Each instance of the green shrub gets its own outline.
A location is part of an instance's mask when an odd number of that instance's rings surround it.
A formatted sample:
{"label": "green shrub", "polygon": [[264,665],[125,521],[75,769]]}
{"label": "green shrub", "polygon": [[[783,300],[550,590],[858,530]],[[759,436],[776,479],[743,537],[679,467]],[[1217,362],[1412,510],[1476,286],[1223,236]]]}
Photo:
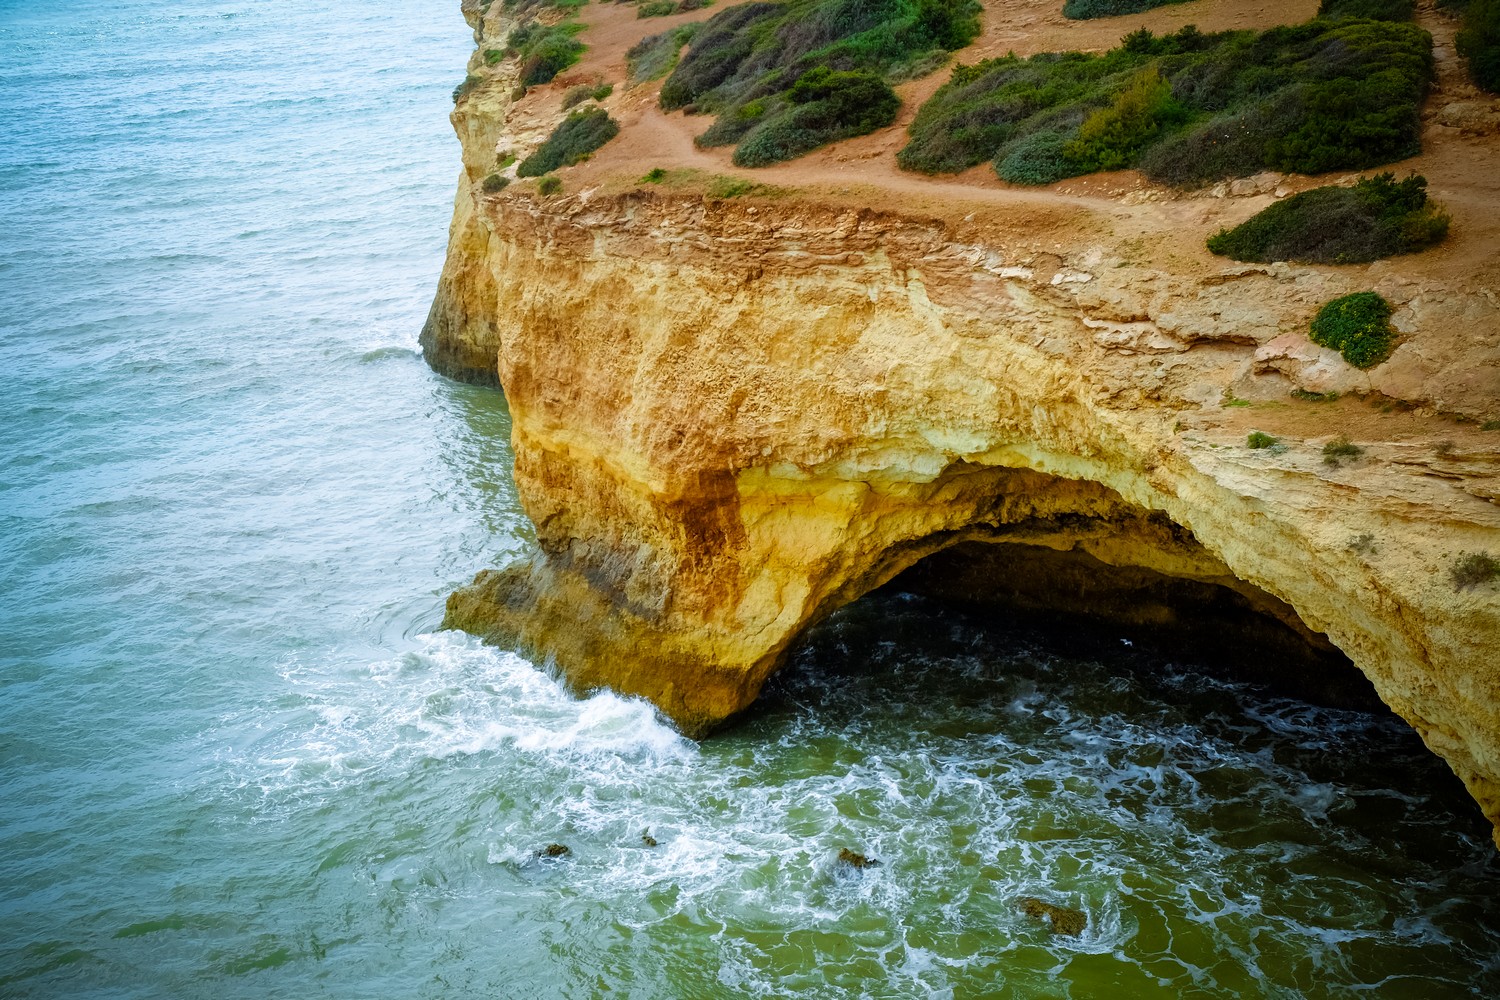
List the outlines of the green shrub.
{"label": "green shrub", "polygon": [[1247,444],[1250,449],[1259,450],[1271,448],[1278,443],[1278,439],[1261,431],[1256,431],[1249,434],[1247,440]]}
{"label": "green shrub", "polygon": [[1324,392],[1315,392],[1299,388],[1291,390],[1290,394],[1292,398],[1308,402],[1333,402],[1340,398],[1340,394],[1336,391]]}
{"label": "green shrub", "polygon": [[553,175],[548,175],[540,178],[537,183],[537,190],[541,195],[548,196],[555,194],[561,191],[562,185],[561,179]]}
{"label": "green shrub", "polygon": [[785,3],[750,2],[727,8],[708,20],[660,91],[662,109],[714,114],[718,118],[700,140],[705,145],[737,145],[733,162],[746,166],[762,165],[799,156],[826,143],[870,132],[891,122],[900,103],[888,84],[945,61],[946,53],[967,44],[977,35],[979,4],[971,0],[789,0]]}
{"label": "green shrub", "polygon": [[496,173],[492,173],[484,178],[481,185],[483,193],[497,193],[505,189],[510,184],[510,179],[502,174]]}
{"label": "green shrub", "polygon": [[760,186],[752,182],[744,179],[722,175],[716,175],[710,179],[705,192],[710,198],[729,199],[751,194]]}
{"label": "green shrub", "polygon": [[599,84],[580,84],[568,89],[563,97],[561,106],[565,110],[572,108],[586,100],[604,101],[613,91],[613,85],[608,83]]}
{"label": "green shrub", "polygon": [[484,81],[482,77],[470,74],[465,77],[464,81],[455,88],[452,95],[454,103],[458,102]]}
{"label": "green shrub", "polygon": [[1109,106],[1093,112],[1079,127],[1078,136],[1064,147],[1063,155],[1076,164],[1081,172],[1123,169],[1132,163],[1139,151],[1160,135],[1163,129],[1186,119],[1186,110],[1173,98],[1170,86],[1154,64],[1137,73]]}
{"label": "green shrub", "polygon": [[786,93],[791,105],[785,112],[771,116],[755,124],[739,142],[732,159],[736,166],[754,167],[795,158],[829,142],[869,133],[894,121],[900,102],[892,89],[879,75],[866,71],[832,71],[825,67],[817,67],[802,75]]}
{"label": "green shrub", "polygon": [[1207,241],[1210,252],[1246,262],[1288,261],[1329,264],[1364,263],[1392,256],[1414,253],[1440,242],[1447,236],[1450,217],[1427,199],[1425,178],[1417,174],[1397,183],[1390,172],[1363,179],[1350,188],[1331,186],[1313,189],[1274,203],[1232,230],[1222,230]]}
{"label": "green shrub", "polygon": [[[990,159],[1002,177],[1050,179],[1119,166],[1138,166],[1155,180],[1176,185],[1199,184],[1268,169],[1313,173],[1336,169],[1360,169],[1412,155],[1420,149],[1419,108],[1432,73],[1431,37],[1412,24],[1365,20],[1333,21],[1318,19],[1296,26],[1205,34],[1191,27],[1160,38],[1143,29],[1127,35],[1120,46],[1105,53],[1045,53],[1027,58],[1008,56],[955,67],[948,82],[919,110],[897,160],[903,168],[929,173],[957,172]],[[1068,140],[1061,151],[1053,141],[1028,139],[1042,132],[1063,133]]]}
{"label": "green shrub", "polygon": [[1117,16],[1140,13],[1159,7],[1183,2],[1187,0],[1066,0],[1062,12],[1065,17],[1072,19],[1087,19]]}
{"label": "green shrub", "polygon": [[574,38],[585,26],[575,21],[567,21],[549,26],[533,20],[513,30],[507,41],[505,52],[506,57],[518,57],[521,61],[519,85],[526,87],[550,82],[557,74],[578,60],[586,47]]}
{"label": "green shrub", "polygon": [[996,164],[997,175],[1008,182],[1027,185],[1043,185],[1087,172],[1065,154],[1065,148],[1072,142],[1067,133],[1058,131],[1039,131],[1006,146]]}
{"label": "green shrub", "polygon": [[1449,573],[1455,590],[1467,590],[1488,582],[1500,575],[1500,562],[1486,552],[1463,553],[1450,568]]}
{"label": "green shrub", "polygon": [[700,23],[693,23],[642,39],[626,52],[627,74],[630,81],[636,83],[657,79],[668,74],[677,66],[680,50],[696,36],[701,27]]}
{"label": "green shrub", "polygon": [[1364,454],[1364,449],[1354,444],[1345,436],[1340,435],[1324,445],[1322,451],[1324,463],[1336,467],[1340,466],[1346,461],[1351,461],[1358,458]]}
{"label": "green shrub", "polygon": [[1500,94],[1500,0],[1471,0],[1466,7],[1461,28],[1456,37],[1457,50],[1466,58],[1470,75],[1476,85],[1492,93]]}
{"label": "green shrub", "polygon": [[637,18],[644,18],[666,16],[678,13],[679,8],[675,0],[647,0],[637,6]]}
{"label": "green shrub", "polygon": [[1500,431],[1500,420],[1487,420],[1481,425],[1480,429],[1483,431]]}
{"label": "green shrub", "polygon": [[1333,20],[1362,19],[1408,22],[1413,19],[1415,12],[1415,0],[1322,0],[1318,12],[1319,17]]}
{"label": "green shrub", "polygon": [[659,183],[664,180],[667,174],[665,169],[658,167],[652,169],[645,175],[641,179],[641,183],[649,183],[654,184]]}
{"label": "green shrub", "polygon": [[1388,302],[1376,292],[1358,292],[1332,300],[1322,307],[1311,324],[1311,338],[1316,344],[1340,351],[1347,363],[1362,369],[1373,367],[1389,357],[1395,336],[1389,324],[1392,309]]}
{"label": "green shrub", "polygon": [[488,49],[484,51],[484,60],[486,65],[495,66],[506,58],[506,51],[498,49]]}
{"label": "green shrub", "polygon": [[619,125],[600,107],[591,107],[570,114],[558,126],[538,150],[521,162],[517,169],[517,175],[521,177],[540,176],[558,168],[580,162],[619,133]]}
{"label": "green shrub", "polygon": [[497,154],[496,167],[498,170],[502,170],[509,166],[516,161],[517,157],[513,152],[508,149]]}
{"label": "green shrub", "polygon": [[565,110],[570,109],[592,97],[593,87],[588,84],[579,84],[568,89],[562,98],[561,107]]}

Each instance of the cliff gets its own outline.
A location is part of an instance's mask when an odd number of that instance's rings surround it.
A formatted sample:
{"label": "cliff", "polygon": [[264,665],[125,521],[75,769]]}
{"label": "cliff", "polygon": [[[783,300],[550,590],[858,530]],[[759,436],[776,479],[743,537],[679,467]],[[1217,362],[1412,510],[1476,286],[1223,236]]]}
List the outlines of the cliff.
{"label": "cliff", "polygon": [[[481,58],[511,28],[501,7],[465,7],[479,43],[470,71],[481,79],[453,111],[464,155],[447,263],[422,343],[439,371],[503,386],[512,413],[517,485],[540,545],[531,561],[480,575],[450,599],[446,624],[548,654],[581,690],[602,685],[649,698],[690,733],[702,733],[748,705],[806,627],[933,553],[984,547],[1007,554],[980,573],[1051,576],[1059,605],[1094,576],[1173,581],[1226,593],[1316,645],[1325,635],[1451,766],[1500,830],[1500,585],[1457,586],[1451,573],[1463,553],[1500,552],[1500,433],[1480,429],[1500,415],[1499,179],[1477,167],[1497,150],[1492,126],[1470,135],[1440,122],[1449,102],[1435,104],[1421,168],[1455,216],[1455,236],[1434,253],[1358,267],[1235,266],[1202,250],[1206,236],[1313,180],[1264,177],[1192,196],[1154,189],[1130,172],[1079,179],[1042,192],[1012,189],[976,171],[945,182],[902,175],[887,161],[897,128],[754,174],[732,170],[723,156],[691,146],[693,122],[655,110],[650,86],[621,88],[606,102],[625,132],[588,162],[564,171],[565,193],[544,198],[527,182],[487,195],[478,186],[504,151],[525,153],[560,119],[560,92],[595,76],[621,81],[625,46],[684,18],[638,24],[630,7],[587,7],[589,57],[571,72],[513,102],[514,66]],[[1319,303],[1367,287],[1388,297],[1404,339],[1388,363],[1362,373],[1302,334]],[[980,46],[1020,48],[1012,27],[1034,4],[989,16]],[[1322,446],[1338,435],[1358,443],[1364,454],[1329,465]],[[1206,28],[1252,16],[1212,3],[1195,18]],[[1185,21],[1173,8],[1095,32]],[[1250,430],[1274,434],[1284,448],[1248,449]],[[663,185],[638,182],[653,165],[673,170]]]}

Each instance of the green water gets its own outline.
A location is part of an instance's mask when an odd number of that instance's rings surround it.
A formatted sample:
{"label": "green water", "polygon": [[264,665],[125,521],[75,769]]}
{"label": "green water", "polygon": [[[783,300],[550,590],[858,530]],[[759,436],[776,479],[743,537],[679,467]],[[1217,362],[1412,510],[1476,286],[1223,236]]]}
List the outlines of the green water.
{"label": "green water", "polygon": [[[0,995],[20,997],[1231,997],[1500,996],[1500,867],[1477,812],[1445,769],[1394,719],[1316,708],[1140,656],[1066,657],[1049,637],[895,593],[864,600],[815,632],[745,723],[703,745],[681,739],[644,705],[605,694],[579,701],[521,657],[435,630],[447,591],[530,543],[509,475],[508,415],[498,394],[447,383],[426,369],[414,347],[442,257],[458,154],[445,115],[473,40],[449,0],[366,7],[176,2],[57,5],[0,0],[0,208],[0,406]],[[1080,938],[1053,937],[1014,906],[1028,894],[1086,911],[1090,926]],[[883,861],[860,873],[834,863],[841,846]],[[533,854],[555,841],[572,852],[554,861]]]}

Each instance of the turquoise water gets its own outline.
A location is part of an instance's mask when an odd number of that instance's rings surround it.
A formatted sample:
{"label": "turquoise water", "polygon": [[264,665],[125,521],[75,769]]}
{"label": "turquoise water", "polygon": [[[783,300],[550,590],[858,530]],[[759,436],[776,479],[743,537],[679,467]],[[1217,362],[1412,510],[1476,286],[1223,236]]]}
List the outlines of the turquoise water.
{"label": "turquoise water", "polygon": [[[446,592],[529,542],[509,476],[508,415],[498,394],[446,382],[427,371],[414,346],[442,257],[458,152],[445,117],[472,40],[452,0],[320,9],[287,3],[0,3],[0,211],[0,402],[0,995],[26,997],[1422,996],[1500,995],[1500,867],[1475,811],[1445,769],[1393,720],[1312,707],[1149,661],[1067,659],[1040,637],[897,594],[862,602],[815,632],[748,722],[702,746],[680,739],[643,705],[606,694],[578,701],[519,656],[435,630]],[[1014,908],[1025,894],[1085,909],[1091,923],[1082,938],[1054,938]],[[833,863],[843,845],[884,861],[860,874]],[[532,856],[553,841],[572,849],[557,861]]]}

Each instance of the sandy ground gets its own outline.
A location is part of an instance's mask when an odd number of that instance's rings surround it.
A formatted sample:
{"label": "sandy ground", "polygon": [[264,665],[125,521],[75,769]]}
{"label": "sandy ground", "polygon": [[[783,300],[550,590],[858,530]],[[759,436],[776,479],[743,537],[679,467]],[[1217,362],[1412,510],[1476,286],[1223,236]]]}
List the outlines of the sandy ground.
{"label": "sandy ground", "polygon": [[[988,163],[942,178],[899,170],[894,155],[906,142],[906,128],[920,106],[949,76],[945,69],[897,88],[904,101],[897,123],[868,136],[833,144],[790,163],[752,170],[731,166],[732,147],[702,150],[692,142],[713,119],[661,111],[657,105],[658,81],[626,89],[625,51],[640,39],[684,23],[705,20],[731,5],[721,1],[713,7],[674,17],[639,19],[633,5],[594,2],[581,11],[585,59],[549,85],[534,88],[511,110],[511,130],[543,137],[559,117],[560,94],[577,83],[607,80],[617,89],[605,104],[622,125],[622,134],[588,161],[563,172],[569,191],[617,191],[636,186],[651,168],[697,171],[687,183],[701,183],[714,174],[742,178],[774,188],[776,197],[881,208],[963,224],[966,232],[994,242],[1060,249],[1084,243],[1107,247],[1132,263],[1190,276],[1218,273],[1232,263],[1207,252],[1204,240],[1223,226],[1232,226],[1268,205],[1275,196],[1214,197],[1207,192],[1180,192],[1154,185],[1134,170],[1092,175],[1041,188],[1018,187],[999,180]],[[1424,113],[1424,153],[1384,169],[1425,174],[1431,192],[1455,217],[1450,237],[1441,247],[1398,260],[1402,275],[1459,287],[1496,286],[1500,272],[1500,134],[1469,136],[1431,121],[1438,109],[1453,101],[1491,100],[1470,86],[1452,46],[1456,20],[1424,0],[1417,19],[1434,37],[1438,77]],[[1270,0],[1250,6],[1236,0],[1199,0],[1117,18],[1073,22],[1061,16],[1061,0],[986,0],[981,37],[955,57],[964,64],[1014,51],[1018,56],[1057,50],[1104,50],[1141,26],[1162,34],[1192,23],[1206,31],[1301,22],[1315,14],[1318,0]],[[1263,427],[1294,435],[1314,434],[1337,412],[1339,424],[1357,436],[1368,422],[1385,440],[1452,438],[1461,450],[1496,452],[1496,434],[1392,410],[1386,401],[1345,400],[1323,404],[1266,404],[1226,409],[1214,422],[1233,432]],[[1342,172],[1321,177],[1287,177],[1279,187],[1284,194],[1350,177]]]}
{"label": "sandy ground", "polygon": [[[870,135],[834,144],[790,163],[752,170],[731,166],[732,147],[701,150],[691,140],[709,126],[711,118],[662,113],[656,103],[659,82],[625,89],[625,51],[639,39],[687,22],[705,20],[732,4],[667,18],[638,19],[632,4],[595,3],[583,8],[585,59],[550,85],[533,89],[514,111],[518,118],[555,118],[560,94],[575,83],[602,79],[616,83],[617,91],[606,104],[623,125],[623,133],[585,164],[568,170],[569,187],[628,186],[653,167],[691,168],[793,190],[792,196],[890,207],[942,219],[978,215],[1005,230],[1021,225],[1032,238],[1050,234],[1059,246],[1080,235],[1131,246],[1133,260],[1186,273],[1221,269],[1226,262],[1203,249],[1207,236],[1262,209],[1272,197],[1212,198],[1159,188],[1134,171],[1091,175],[1039,189],[1015,187],[998,179],[988,163],[948,177],[930,177],[899,170],[893,154],[906,143],[905,130],[919,107],[949,76],[945,69],[897,88],[905,103],[896,124]],[[1250,6],[1233,0],[1199,0],[1117,18],[1073,22],[1062,17],[1060,0],[986,1],[982,37],[956,57],[965,64],[1012,51],[1020,55],[1068,49],[1103,50],[1140,26],[1162,34],[1192,23],[1204,31],[1266,27],[1305,20],[1315,13],[1318,0],[1271,0]],[[1428,121],[1424,154],[1386,169],[1427,175],[1431,193],[1449,207],[1455,218],[1453,234],[1441,248],[1402,261],[1402,272],[1464,285],[1500,269],[1500,135],[1469,137]],[[1434,34],[1439,75],[1426,116],[1450,101],[1484,99],[1467,82],[1451,41],[1457,23],[1426,0],[1419,11],[1420,24]],[[1289,177],[1282,190],[1297,191],[1347,176],[1343,173],[1315,178]]]}

